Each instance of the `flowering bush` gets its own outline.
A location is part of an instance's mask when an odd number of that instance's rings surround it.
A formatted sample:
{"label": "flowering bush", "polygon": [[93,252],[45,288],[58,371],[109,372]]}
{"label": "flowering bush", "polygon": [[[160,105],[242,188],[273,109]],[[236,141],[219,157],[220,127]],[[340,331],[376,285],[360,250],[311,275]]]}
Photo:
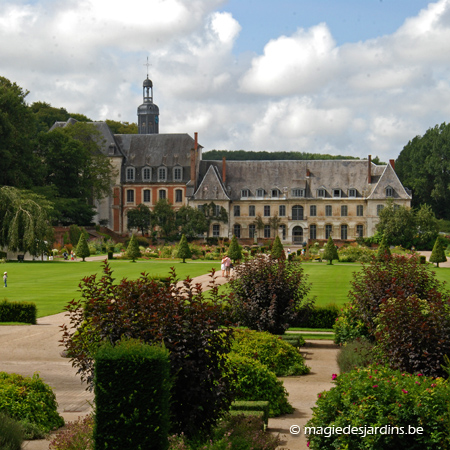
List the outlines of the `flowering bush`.
{"label": "flowering bush", "polygon": [[355,262],[370,263],[372,259],[376,252],[365,246],[357,245],[358,246],[352,245],[342,247],[338,250],[339,260],[341,262]]}
{"label": "flowering bush", "polygon": [[[321,393],[313,410],[313,416],[306,426],[313,427],[322,427],[322,432],[327,427],[358,427],[353,433],[331,434],[327,437],[327,432],[309,435],[310,448],[324,450],[340,448],[380,450],[396,450],[400,449],[423,450],[448,449],[450,434],[450,412],[448,407],[450,400],[450,388],[448,382],[441,378],[428,378],[421,374],[413,375],[394,370],[381,366],[373,366],[368,368],[351,371],[335,377],[335,388]],[[422,432],[408,438],[408,427],[422,427]],[[373,431],[378,426],[377,432]]]}
{"label": "flowering bush", "polygon": [[83,418],[79,417],[77,421],[68,423],[65,428],[54,437],[50,443],[49,448],[51,450],[93,450],[94,447],[92,438],[93,434],[94,419],[92,415],[88,415]]}
{"label": "flowering bush", "polygon": [[334,325],[333,328],[335,334],[335,338],[334,342],[337,344],[341,344],[352,341],[361,337],[364,337],[369,335],[368,331],[362,320],[357,317],[356,311],[351,304],[346,304],[341,310],[341,312]]}

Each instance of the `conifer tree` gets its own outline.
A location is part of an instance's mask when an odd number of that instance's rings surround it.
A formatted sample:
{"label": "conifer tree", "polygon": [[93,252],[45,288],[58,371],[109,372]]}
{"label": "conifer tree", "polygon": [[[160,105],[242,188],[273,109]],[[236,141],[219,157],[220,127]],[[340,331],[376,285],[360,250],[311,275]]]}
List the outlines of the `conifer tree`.
{"label": "conifer tree", "polygon": [[138,242],[135,237],[133,233],[132,235],[128,245],[126,253],[127,257],[131,259],[133,263],[137,261],[134,261],[141,256],[141,255]]}
{"label": "conifer tree", "polygon": [[235,235],[233,235],[230,244],[228,251],[228,256],[234,263],[237,259],[238,260],[242,259],[242,254],[240,246]]}
{"label": "conifer tree", "polygon": [[383,260],[391,256],[389,245],[387,244],[387,240],[385,234],[383,234],[383,236],[378,248],[377,257],[378,260]]}
{"label": "conifer tree", "polygon": [[86,257],[90,256],[90,251],[87,242],[86,238],[85,233],[81,233],[76,249],[76,256],[81,257],[83,262],[84,262]]}
{"label": "conifer tree", "polygon": [[191,258],[192,254],[192,253],[188,244],[186,236],[183,234],[182,236],[179,244],[177,253],[177,257],[183,259],[182,263],[186,263],[185,259],[187,258]]}
{"label": "conifer tree", "polygon": [[439,263],[447,261],[447,260],[442,242],[439,236],[438,236],[433,247],[432,252],[430,256],[429,261],[433,263],[436,263],[437,267],[439,267]]}
{"label": "conifer tree", "polygon": [[278,235],[277,235],[273,243],[271,252],[271,256],[276,259],[285,259],[285,255],[284,248]]}
{"label": "conifer tree", "polygon": [[339,258],[336,247],[331,236],[332,235],[330,235],[326,244],[323,256],[323,259],[329,261],[328,264],[332,265],[332,261],[336,259],[338,260]]}

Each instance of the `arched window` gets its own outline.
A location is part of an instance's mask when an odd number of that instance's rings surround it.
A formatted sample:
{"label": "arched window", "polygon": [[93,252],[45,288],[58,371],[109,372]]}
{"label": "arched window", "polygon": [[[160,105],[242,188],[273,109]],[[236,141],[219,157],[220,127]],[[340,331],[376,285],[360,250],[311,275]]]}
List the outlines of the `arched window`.
{"label": "arched window", "polygon": [[299,205],[296,205],[292,207],[292,220],[303,220],[304,218],[303,210],[304,212],[303,206]]}

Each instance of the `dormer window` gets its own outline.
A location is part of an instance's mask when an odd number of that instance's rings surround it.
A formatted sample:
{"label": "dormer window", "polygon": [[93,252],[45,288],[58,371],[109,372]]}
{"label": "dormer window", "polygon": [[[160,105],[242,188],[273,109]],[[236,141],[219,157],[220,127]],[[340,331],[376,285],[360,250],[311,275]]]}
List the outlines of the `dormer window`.
{"label": "dormer window", "polygon": [[249,189],[242,189],[241,192],[241,198],[248,198],[250,195],[250,193]]}
{"label": "dormer window", "polygon": [[126,170],[126,181],[134,181],[135,179],[135,168],[133,167],[128,167]]}
{"label": "dormer window", "polygon": [[264,189],[257,189],[256,192],[256,196],[262,198],[264,197]]}
{"label": "dormer window", "polygon": [[301,198],[305,196],[305,190],[303,189],[293,189],[292,192],[292,196],[297,198]]}
{"label": "dormer window", "polygon": [[341,198],[341,191],[342,193],[341,189],[333,189],[333,198]]}
{"label": "dormer window", "polygon": [[351,198],[355,198],[357,196],[357,192],[356,189],[352,188],[350,190],[349,188],[348,196]]}
{"label": "dormer window", "polygon": [[164,167],[160,167],[158,170],[158,181],[162,182],[167,180],[167,169]]}
{"label": "dormer window", "polygon": [[279,190],[277,189],[272,189],[271,192],[271,197],[274,198],[278,198],[279,196]]}
{"label": "dormer window", "polygon": [[176,181],[181,181],[182,179],[182,167],[175,167],[173,170],[173,180]]}
{"label": "dormer window", "polygon": [[149,167],[145,167],[142,172],[143,181],[150,181],[151,179],[151,168]]}
{"label": "dormer window", "polygon": [[324,188],[320,188],[319,190],[318,188],[318,192],[317,196],[320,198],[322,198],[326,197],[326,190]]}
{"label": "dormer window", "polygon": [[388,186],[387,188],[386,186],[386,197],[393,197],[394,191],[392,187]]}

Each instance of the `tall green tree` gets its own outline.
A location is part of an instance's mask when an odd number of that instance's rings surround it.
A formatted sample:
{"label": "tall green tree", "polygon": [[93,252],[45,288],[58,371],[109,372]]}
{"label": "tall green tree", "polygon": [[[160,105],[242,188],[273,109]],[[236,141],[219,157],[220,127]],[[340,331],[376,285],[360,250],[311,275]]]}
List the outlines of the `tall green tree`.
{"label": "tall green tree", "polygon": [[427,130],[423,136],[417,136],[407,143],[400,153],[396,163],[396,171],[404,186],[412,189],[412,206],[417,207],[422,204],[430,205],[437,218],[450,219],[450,125],[445,122]]}
{"label": "tall green tree", "polygon": [[166,238],[170,236],[174,231],[176,231],[175,212],[172,206],[167,199],[160,199],[155,205],[153,212],[154,224],[160,228],[160,232],[162,237]]}
{"label": "tall green tree", "polygon": [[278,235],[276,235],[273,245],[272,244],[271,255],[272,257],[278,259],[285,259],[285,255],[284,248]]}
{"label": "tall green tree", "polygon": [[46,251],[48,247],[53,241],[53,230],[49,221],[52,209],[52,204],[44,198],[33,193],[8,186],[4,186],[0,188],[0,247],[5,247],[12,251],[28,252],[35,257]]}
{"label": "tall green tree", "polygon": [[141,255],[138,242],[133,233],[132,235],[128,245],[126,253],[127,257],[131,259],[133,263],[137,261],[135,260],[141,256]]}
{"label": "tall green tree", "polygon": [[90,252],[86,237],[84,233],[81,233],[76,249],[76,256],[82,258],[82,261],[85,262],[85,258],[89,256],[90,256]]}
{"label": "tall green tree", "polygon": [[191,239],[208,231],[209,227],[208,219],[206,217],[203,212],[195,208],[188,206],[182,206],[176,213],[176,223],[179,228],[181,233],[187,236],[187,238]]}
{"label": "tall green tree", "polygon": [[186,261],[185,260],[186,258],[190,258],[192,255],[186,236],[183,234],[178,246],[177,255],[177,257],[182,259],[183,261],[181,262],[185,263]]}
{"label": "tall green tree", "polygon": [[445,253],[444,246],[439,236],[436,239],[432,252],[430,256],[429,261],[433,263],[436,263],[437,267],[439,267],[439,263],[447,261],[447,259]]}
{"label": "tall green tree", "polygon": [[382,260],[383,260],[387,257],[391,257],[391,252],[385,236],[383,233],[383,236],[378,248],[377,255],[377,259]]}
{"label": "tall green tree", "polygon": [[145,204],[140,204],[135,208],[127,210],[128,228],[130,230],[135,228],[141,231],[142,236],[144,236],[144,233],[148,232],[151,227],[151,217],[152,215],[150,210]]}
{"label": "tall green tree", "polygon": [[323,255],[323,259],[327,260],[328,264],[332,265],[333,260],[338,260],[339,258],[336,247],[331,236],[329,236],[327,243],[325,247]]}
{"label": "tall green tree", "polygon": [[242,255],[241,248],[235,235],[233,235],[230,244],[229,248],[227,253],[229,258],[235,262],[238,260],[242,259]]}
{"label": "tall green tree", "polygon": [[113,133],[114,134],[138,134],[138,126],[136,123],[122,122],[115,121],[106,119],[106,122],[109,127]]}

